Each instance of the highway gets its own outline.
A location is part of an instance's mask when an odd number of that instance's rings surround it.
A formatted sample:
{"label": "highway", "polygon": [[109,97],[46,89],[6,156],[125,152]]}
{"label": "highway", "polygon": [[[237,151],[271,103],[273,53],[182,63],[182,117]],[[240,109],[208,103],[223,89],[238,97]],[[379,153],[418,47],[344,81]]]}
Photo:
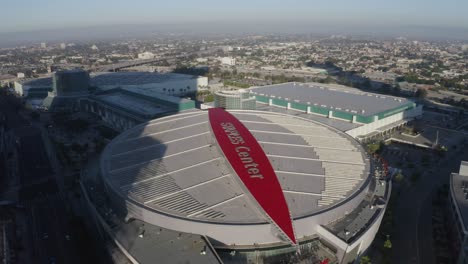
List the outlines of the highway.
{"label": "highway", "polygon": [[117,71],[121,69],[136,66],[147,64],[157,63],[161,62],[166,61],[171,64],[175,64],[178,59],[182,59],[187,58],[190,56],[195,55],[199,56],[213,53],[217,49],[207,49],[209,50],[195,52],[191,53],[184,53],[180,55],[172,55],[159,58],[139,60],[134,60],[116,63],[107,65],[102,65],[89,69],[94,72],[104,72]]}

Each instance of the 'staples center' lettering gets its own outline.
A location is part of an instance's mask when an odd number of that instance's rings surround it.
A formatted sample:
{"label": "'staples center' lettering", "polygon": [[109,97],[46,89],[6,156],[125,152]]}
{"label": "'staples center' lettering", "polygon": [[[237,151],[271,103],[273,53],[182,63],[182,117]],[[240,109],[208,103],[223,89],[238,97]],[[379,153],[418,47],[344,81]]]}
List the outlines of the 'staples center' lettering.
{"label": "'staples center' lettering", "polygon": [[288,207],[282,190],[274,170],[262,148],[255,138],[244,125],[233,115],[220,108],[211,108],[209,111],[209,120],[214,135],[221,149],[227,160],[252,197],[269,217],[270,220],[279,228],[292,244],[296,244],[296,240],[293,229],[292,222]]}
{"label": "'staples center' lettering", "polygon": [[245,141],[239,133],[234,124],[229,122],[225,123],[220,124],[225,132],[229,139],[231,144],[240,146],[235,147],[235,150],[242,163],[244,164],[244,167],[251,178],[260,179],[264,178],[262,174],[260,173],[260,169],[258,168],[259,164],[255,163],[254,158],[250,154],[251,148],[244,145]]}

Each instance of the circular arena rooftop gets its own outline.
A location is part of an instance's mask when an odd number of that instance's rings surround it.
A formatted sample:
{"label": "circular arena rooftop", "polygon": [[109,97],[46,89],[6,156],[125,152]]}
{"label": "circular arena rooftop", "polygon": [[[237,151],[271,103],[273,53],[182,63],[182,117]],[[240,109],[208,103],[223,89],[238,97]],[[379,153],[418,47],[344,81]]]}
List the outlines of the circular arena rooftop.
{"label": "circular arena rooftop", "polygon": [[[131,216],[152,224],[180,231],[206,235],[226,245],[267,244],[288,241],[293,244],[298,240],[314,234],[317,225],[326,224],[339,218],[356,207],[365,195],[370,176],[369,161],[359,143],[348,135],[319,123],[293,116],[261,111],[225,111],[221,109],[210,109],[209,111],[184,113],[158,119],[138,126],[123,133],[107,146],[101,160],[101,173],[114,201],[121,204]],[[271,224],[276,227],[272,232]]]}

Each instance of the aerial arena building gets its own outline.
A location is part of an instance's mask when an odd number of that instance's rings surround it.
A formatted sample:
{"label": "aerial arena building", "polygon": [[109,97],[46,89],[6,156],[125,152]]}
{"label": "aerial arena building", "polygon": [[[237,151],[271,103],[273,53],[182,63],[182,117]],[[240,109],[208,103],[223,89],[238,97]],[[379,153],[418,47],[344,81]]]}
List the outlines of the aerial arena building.
{"label": "aerial arena building", "polygon": [[[378,163],[364,151],[359,142],[349,135],[330,126],[302,117],[265,111],[212,108],[207,111],[192,111],[161,118],[139,125],[122,133],[107,146],[100,159],[100,178],[103,192],[97,191],[97,187],[82,186],[97,222],[132,263],[149,263],[156,258],[165,263],[231,263],[352,263],[366,251],[376,235],[385,210],[391,187],[382,174]],[[108,204],[104,206],[97,196],[105,193]],[[201,238],[202,244],[187,242],[195,236]],[[162,234],[171,233],[174,237],[161,239]]]}

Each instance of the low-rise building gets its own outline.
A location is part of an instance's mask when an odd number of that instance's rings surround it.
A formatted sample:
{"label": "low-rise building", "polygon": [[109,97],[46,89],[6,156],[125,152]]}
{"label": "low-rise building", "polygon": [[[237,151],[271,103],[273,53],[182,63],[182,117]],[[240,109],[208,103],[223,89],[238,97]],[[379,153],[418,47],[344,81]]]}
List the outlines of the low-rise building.
{"label": "low-rise building", "polygon": [[19,80],[14,82],[14,87],[15,91],[19,96],[28,97],[40,97],[44,98],[48,96],[48,92],[52,91],[52,78],[48,77],[48,78],[29,79]]}
{"label": "low-rise building", "polygon": [[118,131],[123,131],[141,123],[166,115],[188,110],[195,108],[195,102],[191,100],[147,91],[140,89],[118,88],[96,93],[88,97],[79,100],[79,106],[81,111],[90,113],[96,115],[110,127]]}
{"label": "low-rise building", "polygon": [[16,80],[16,77],[14,75],[8,74],[4,74],[0,75],[0,86],[9,85]]}
{"label": "low-rise building", "polygon": [[404,98],[365,92],[349,87],[337,85],[326,85],[318,83],[284,83],[284,84],[256,87],[250,89],[251,94],[255,96],[257,101],[261,106],[257,106],[257,109],[288,113],[298,115],[316,120],[320,118],[320,122],[324,122],[344,132],[361,141],[364,141],[385,133],[410,121],[422,115],[422,107],[417,105],[412,101]]}
{"label": "low-rise building", "polygon": [[255,96],[251,96],[249,92],[243,89],[237,90],[227,90],[217,91],[214,95],[215,99],[214,103],[215,107],[220,107],[226,109],[256,110],[256,101]]}
{"label": "low-rise building", "polygon": [[139,53],[138,55],[138,59],[151,59],[155,58],[155,54],[151,52],[142,52],[144,53]]}
{"label": "low-rise building", "polygon": [[462,161],[460,166],[459,173],[452,173],[450,177],[449,208],[450,213],[449,216],[449,222],[447,226],[450,228],[449,233],[451,239],[449,240],[451,244],[447,247],[452,250],[452,254],[455,258],[457,264],[464,264],[468,263],[468,161]]}
{"label": "low-rise building", "polygon": [[231,57],[224,57],[220,58],[220,60],[221,64],[225,65],[232,66],[236,65],[236,59]]}

